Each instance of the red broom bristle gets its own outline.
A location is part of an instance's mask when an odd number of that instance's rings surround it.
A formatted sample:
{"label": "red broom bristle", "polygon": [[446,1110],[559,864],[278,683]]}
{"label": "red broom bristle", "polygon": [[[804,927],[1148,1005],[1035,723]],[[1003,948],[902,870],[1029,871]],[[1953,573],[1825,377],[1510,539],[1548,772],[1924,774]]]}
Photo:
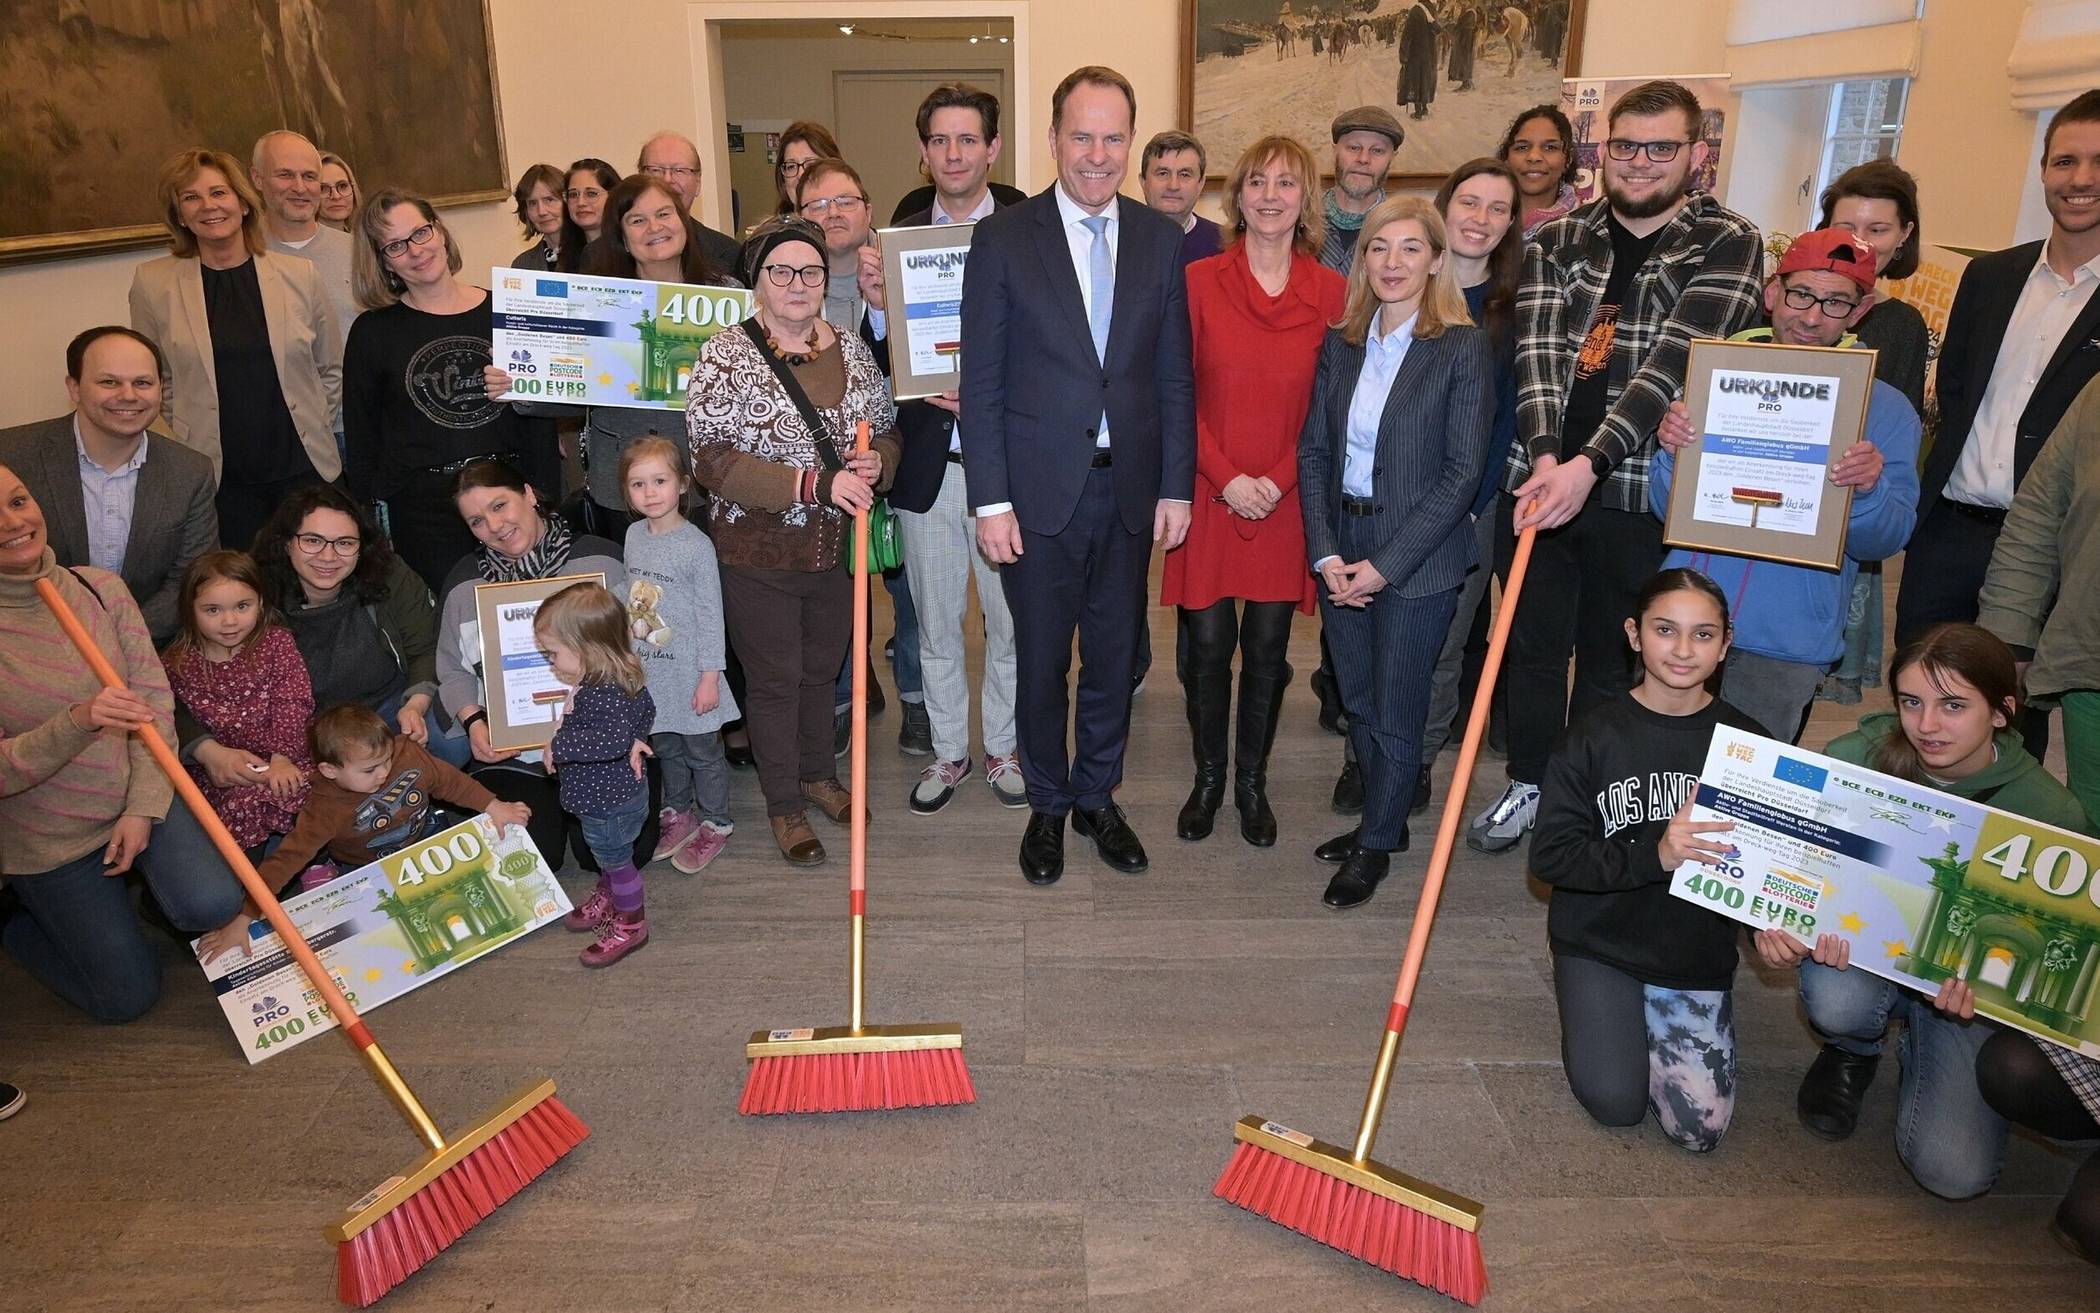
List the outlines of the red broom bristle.
{"label": "red broom bristle", "polygon": [[1240,1141],[1214,1188],[1214,1195],[1359,1259],[1473,1306],[1487,1294],[1487,1277],[1478,1234],[1252,1144]]}
{"label": "red broom bristle", "polygon": [[588,1128],[557,1099],[549,1097],[369,1227],[338,1246],[339,1299],[357,1308],[369,1307],[524,1188],[590,1134]]}
{"label": "red broom bristle", "polygon": [[960,1047],[918,1050],[812,1054],[753,1059],[738,1111],[744,1115],[882,1110],[975,1103],[975,1091]]}

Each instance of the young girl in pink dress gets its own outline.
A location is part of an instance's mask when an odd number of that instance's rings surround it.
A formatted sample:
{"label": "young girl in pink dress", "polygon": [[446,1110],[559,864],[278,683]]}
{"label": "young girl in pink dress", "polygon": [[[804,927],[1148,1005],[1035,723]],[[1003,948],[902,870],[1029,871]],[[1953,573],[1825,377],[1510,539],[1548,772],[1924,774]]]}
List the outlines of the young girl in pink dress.
{"label": "young girl in pink dress", "polygon": [[266,600],[264,580],[255,562],[245,552],[215,551],[196,559],[184,577],[178,605],[182,628],[162,656],[181,716],[187,715],[222,745],[245,755],[230,766],[231,776],[216,778],[199,764],[188,768],[209,802],[239,843],[252,850],[289,831],[305,801],[312,764],[308,731],[315,710],[308,673],[296,645]]}

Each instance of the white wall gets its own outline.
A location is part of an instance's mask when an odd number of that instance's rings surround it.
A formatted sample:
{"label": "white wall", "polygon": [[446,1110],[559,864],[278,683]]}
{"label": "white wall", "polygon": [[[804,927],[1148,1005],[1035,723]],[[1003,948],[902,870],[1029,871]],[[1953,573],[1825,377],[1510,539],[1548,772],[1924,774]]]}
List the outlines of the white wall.
{"label": "white wall", "polygon": [[[1011,18],[1019,42],[1009,140],[1021,186],[1040,187],[1053,173],[1045,141],[1048,92],[1067,70],[1088,62],[1109,62],[1131,78],[1139,98],[1138,138],[1178,124],[1183,0],[773,0],[772,4],[698,0],[490,0],[507,152],[514,172],[534,159],[563,163],[582,154],[600,154],[626,169],[642,139],[656,128],[679,129],[709,147],[720,124],[699,107],[716,103],[721,72],[696,59],[701,17],[994,16]],[[2010,109],[2006,62],[2023,7],[2010,0],[1929,0],[1921,64],[1900,159],[1919,176],[1930,239],[1957,245],[1994,246],[2009,243],[2034,174],[2034,117]],[[147,251],[0,268],[0,425],[24,422],[64,409],[62,346],[73,333],[96,323],[125,320],[130,271]],[[1717,0],[1591,0],[1581,72],[1594,76],[1724,70],[1730,7]],[[452,210],[446,217],[465,248],[470,271],[506,261],[524,244],[505,204]],[[1819,120],[1794,124],[1793,139],[1737,137],[1733,158],[1799,149],[1800,134],[1820,135]],[[710,177],[701,215],[719,227],[725,214]],[[247,143],[214,143],[245,153]]]}

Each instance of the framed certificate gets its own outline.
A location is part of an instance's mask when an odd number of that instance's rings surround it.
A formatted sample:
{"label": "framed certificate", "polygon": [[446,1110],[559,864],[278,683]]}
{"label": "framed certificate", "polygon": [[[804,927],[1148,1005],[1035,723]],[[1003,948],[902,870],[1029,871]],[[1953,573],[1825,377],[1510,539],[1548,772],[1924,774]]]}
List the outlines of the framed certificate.
{"label": "framed certificate", "polygon": [[883,229],[879,232],[884,271],[893,396],[899,401],[940,395],[959,386],[961,371],[960,315],[966,262],[975,224],[951,224]]}
{"label": "framed certificate", "polygon": [[556,677],[551,665],[534,638],[533,623],[541,603],[564,588],[579,583],[604,584],[604,575],[595,572],[536,580],[476,584],[475,599],[488,736],[492,747],[508,750],[538,748],[550,742],[558,725],[559,713],[571,690]]}
{"label": "framed certificate", "polygon": [[1842,565],[1852,492],[1830,483],[1830,468],[1863,435],[1877,352],[1873,351],[1703,339],[1691,342],[1685,390],[1686,402],[1698,438],[1677,454],[1664,535],[1666,545],[1833,570]]}

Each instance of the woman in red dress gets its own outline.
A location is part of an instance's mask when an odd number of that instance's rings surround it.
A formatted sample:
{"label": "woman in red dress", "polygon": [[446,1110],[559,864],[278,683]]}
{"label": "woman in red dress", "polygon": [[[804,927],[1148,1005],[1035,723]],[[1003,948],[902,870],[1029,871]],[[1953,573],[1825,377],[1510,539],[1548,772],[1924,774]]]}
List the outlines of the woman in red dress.
{"label": "woman in red dress", "polygon": [[1244,840],[1256,846],[1272,846],[1278,830],[1265,793],[1266,764],[1291,670],[1285,659],[1293,612],[1314,609],[1315,582],[1304,566],[1304,533],[1297,496],[1297,449],[1323,335],[1343,314],[1345,280],[1317,262],[1324,231],[1321,210],[1308,202],[1319,175],[1310,151],[1289,136],[1270,136],[1252,145],[1233,168],[1222,195],[1229,243],[1223,252],[1187,268],[1188,300],[1193,332],[1198,434],[1194,517],[1185,544],[1166,556],[1162,602],[1177,606],[1188,638],[1183,686],[1194,742],[1195,784],[1178,818],[1178,837],[1197,841],[1209,835],[1223,798],[1234,649],[1242,652],[1233,788]]}

